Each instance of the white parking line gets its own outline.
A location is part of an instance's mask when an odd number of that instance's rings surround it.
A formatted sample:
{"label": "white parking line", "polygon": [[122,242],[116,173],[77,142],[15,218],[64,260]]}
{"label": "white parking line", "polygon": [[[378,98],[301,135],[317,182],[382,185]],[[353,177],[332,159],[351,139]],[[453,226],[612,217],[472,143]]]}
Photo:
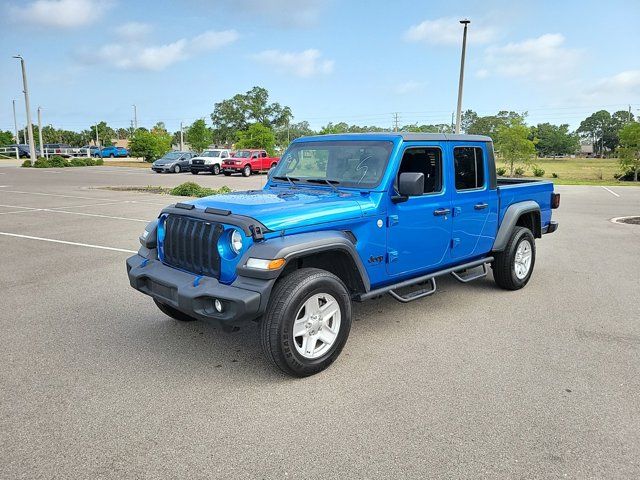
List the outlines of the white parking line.
{"label": "white parking line", "polygon": [[24,235],[5,232],[0,232],[0,236],[1,235],[12,237],[28,239],[48,242],[76,246],[80,246],[90,248],[99,249],[129,253],[136,253],[136,251],[132,250],[118,248],[112,247],[73,242],[53,239]]}
{"label": "white parking line", "polygon": [[102,200],[99,198],[69,195],[57,194],[53,194],[37,192],[20,191],[4,190],[1,192],[8,193],[13,193],[31,195],[50,196],[54,197],[73,198],[92,200]]}
{"label": "white parking line", "polygon": [[608,188],[604,186],[601,186],[601,188],[602,188],[610,193],[616,197],[620,197],[620,195]]}
{"label": "white parking line", "polygon": [[139,222],[149,223],[150,220],[143,219],[139,219],[127,217],[113,216],[99,214],[95,214],[79,212],[75,212],[57,209],[56,210],[50,209],[41,209],[41,211],[55,213],[63,213],[84,216],[103,218],[113,219],[120,220],[125,220]]}

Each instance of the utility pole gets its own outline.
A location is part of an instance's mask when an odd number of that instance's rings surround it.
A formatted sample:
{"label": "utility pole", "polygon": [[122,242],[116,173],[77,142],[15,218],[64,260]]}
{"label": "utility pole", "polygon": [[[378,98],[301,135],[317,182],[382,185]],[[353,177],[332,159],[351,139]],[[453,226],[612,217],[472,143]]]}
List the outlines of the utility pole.
{"label": "utility pole", "polygon": [[99,142],[98,129],[98,125],[97,122],[95,126],[96,142],[96,147],[100,148],[99,147]]}
{"label": "utility pole", "polygon": [[455,112],[452,112],[451,119],[451,132],[453,132],[455,127],[454,122]]}
{"label": "utility pole", "polygon": [[183,151],[184,140],[183,127],[183,123],[181,120],[180,125],[180,146],[179,150],[182,151]]}
{"label": "utility pole", "polygon": [[630,124],[631,120],[631,114],[632,116],[631,109],[631,105],[628,105],[628,121]]}
{"label": "utility pole", "polygon": [[394,132],[398,132],[399,126],[398,112],[394,113]]}
{"label": "utility pole", "polygon": [[135,104],[133,104],[132,107],[133,107],[134,117],[133,123],[134,129],[134,131],[137,130],[138,126],[137,117],[137,108]]}
{"label": "utility pole", "polygon": [[13,101],[12,99],[13,109],[14,126],[15,136],[15,140],[16,144],[20,144],[19,140],[17,124],[16,113],[15,98]]}
{"label": "utility pole", "polygon": [[463,84],[464,78],[464,71],[466,48],[467,29],[470,22],[468,19],[464,19],[459,22],[464,25],[462,50],[461,57],[461,61],[459,81],[456,122],[455,133],[458,134],[460,133],[461,118],[462,102]]}
{"label": "utility pole", "polygon": [[42,131],[41,112],[41,108],[39,105],[37,111],[38,115],[38,119],[39,139],[39,144],[40,156],[44,158],[44,151],[43,142]]}
{"label": "utility pole", "polygon": [[19,59],[21,63],[22,74],[23,80],[23,91],[25,99],[25,103],[28,135],[29,143],[30,156],[32,164],[35,163],[36,158],[35,145],[33,134],[33,128],[31,118],[28,86],[26,72],[25,62],[22,56],[17,55],[12,57],[18,59]]}

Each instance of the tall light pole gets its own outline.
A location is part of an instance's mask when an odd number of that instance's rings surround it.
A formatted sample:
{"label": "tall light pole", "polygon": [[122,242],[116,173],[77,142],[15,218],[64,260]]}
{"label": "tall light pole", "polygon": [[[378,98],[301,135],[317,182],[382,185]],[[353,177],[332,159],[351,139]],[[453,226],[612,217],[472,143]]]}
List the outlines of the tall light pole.
{"label": "tall light pole", "polygon": [[464,25],[463,36],[461,59],[459,82],[458,94],[457,107],[457,113],[455,131],[456,135],[460,133],[461,120],[462,100],[464,73],[466,46],[467,30],[470,20],[464,19],[459,22]]}
{"label": "tall light pole", "polygon": [[16,109],[15,102],[15,98],[13,101],[12,99],[13,111],[14,124],[15,140],[16,144],[20,144],[19,139],[17,124]]}
{"label": "tall light pole", "polygon": [[183,123],[181,120],[180,125],[180,146],[179,150],[182,151],[184,150],[183,145],[184,147],[184,142],[183,127]]}
{"label": "tall light pole", "polygon": [[100,148],[99,147],[99,142],[98,129],[98,125],[97,122],[95,126],[96,142],[96,147]]}
{"label": "tall light pole", "polygon": [[19,59],[21,63],[22,74],[23,80],[23,91],[25,99],[25,103],[28,135],[30,155],[31,161],[33,165],[36,159],[35,144],[33,136],[33,129],[31,119],[29,96],[26,72],[25,63],[23,56],[17,55],[12,57],[18,59]]}
{"label": "tall light pole", "polygon": [[133,104],[132,107],[133,107],[134,119],[134,131],[137,130],[138,126],[137,117],[137,108],[135,104]]}
{"label": "tall light pole", "polygon": [[39,105],[37,110],[38,116],[38,120],[39,140],[39,144],[40,156],[44,158],[44,149],[43,144],[42,129],[41,112],[41,108]]}

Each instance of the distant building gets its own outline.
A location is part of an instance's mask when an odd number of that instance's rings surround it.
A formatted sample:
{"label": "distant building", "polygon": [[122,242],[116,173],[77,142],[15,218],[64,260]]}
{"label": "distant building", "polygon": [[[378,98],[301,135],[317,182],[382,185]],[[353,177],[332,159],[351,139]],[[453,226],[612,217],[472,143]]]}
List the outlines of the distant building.
{"label": "distant building", "polygon": [[592,143],[581,143],[580,148],[580,155],[586,157],[590,157],[594,156],[594,147]]}

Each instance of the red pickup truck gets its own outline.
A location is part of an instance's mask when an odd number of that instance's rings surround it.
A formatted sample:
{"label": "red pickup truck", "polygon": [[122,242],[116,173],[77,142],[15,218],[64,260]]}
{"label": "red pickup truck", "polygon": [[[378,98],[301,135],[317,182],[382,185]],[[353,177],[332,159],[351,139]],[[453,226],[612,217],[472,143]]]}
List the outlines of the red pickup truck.
{"label": "red pickup truck", "polygon": [[222,162],[222,169],[225,176],[229,176],[233,173],[242,173],[243,176],[247,177],[254,173],[258,173],[263,171],[267,171],[278,163],[280,157],[269,157],[265,150],[255,149],[244,149],[236,151],[232,157]]}

